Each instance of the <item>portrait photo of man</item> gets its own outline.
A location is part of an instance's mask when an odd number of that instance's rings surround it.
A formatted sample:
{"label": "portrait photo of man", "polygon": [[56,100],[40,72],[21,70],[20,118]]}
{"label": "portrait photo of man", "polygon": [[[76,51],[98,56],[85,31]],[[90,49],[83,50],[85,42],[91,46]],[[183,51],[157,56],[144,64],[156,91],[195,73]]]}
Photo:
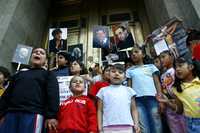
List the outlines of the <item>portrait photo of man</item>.
{"label": "portrait photo of man", "polygon": [[134,40],[132,34],[129,30],[128,25],[127,23],[123,23],[121,24],[117,26],[116,25],[113,31],[116,39],[115,38],[115,43],[117,47],[119,50],[124,49],[131,47],[135,46],[134,45]]}
{"label": "portrait photo of man", "polygon": [[53,53],[55,54],[61,50],[67,50],[67,28],[52,28],[54,29],[50,29],[49,32],[49,53]]}
{"label": "portrait photo of man", "polygon": [[109,31],[108,27],[104,26],[96,26],[95,28],[94,26],[93,33],[93,48],[109,48],[110,41],[109,38]]}
{"label": "portrait photo of man", "polygon": [[25,45],[18,45],[15,51],[12,62],[13,62],[21,64],[28,65],[29,64],[29,60],[31,55],[32,49],[33,48]]}
{"label": "portrait photo of man", "polygon": [[68,46],[68,51],[70,54],[72,58],[72,60],[75,59],[76,60],[83,61],[83,44],[75,44],[77,45],[72,45]]}

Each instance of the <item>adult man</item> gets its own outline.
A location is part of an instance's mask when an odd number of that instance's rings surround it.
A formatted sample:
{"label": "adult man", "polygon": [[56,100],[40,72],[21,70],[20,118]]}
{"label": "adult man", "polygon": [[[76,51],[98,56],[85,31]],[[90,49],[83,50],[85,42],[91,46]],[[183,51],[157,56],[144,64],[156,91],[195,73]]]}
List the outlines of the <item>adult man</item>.
{"label": "adult man", "polygon": [[49,53],[53,53],[52,52],[56,54],[59,50],[66,50],[67,48],[67,44],[66,40],[62,39],[62,31],[58,28],[59,29],[55,29],[52,33],[53,38],[54,39],[50,40],[49,47]]}
{"label": "adult man", "polygon": [[134,41],[132,35],[125,26],[120,26],[122,25],[118,26],[116,30],[115,29],[115,34],[117,37],[118,41],[116,42],[117,44],[118,49],[125,49],[131,47],[133,47],[134,43]]}
{"label": "adult man", "polygon": [[94,31],[95,36],[93,40],[93,47],[96,48],[109,48],[109,44],[108,33],[105,28],[101,27],[103,28],[99,27],[101,28],[97,28],[96,31]]}

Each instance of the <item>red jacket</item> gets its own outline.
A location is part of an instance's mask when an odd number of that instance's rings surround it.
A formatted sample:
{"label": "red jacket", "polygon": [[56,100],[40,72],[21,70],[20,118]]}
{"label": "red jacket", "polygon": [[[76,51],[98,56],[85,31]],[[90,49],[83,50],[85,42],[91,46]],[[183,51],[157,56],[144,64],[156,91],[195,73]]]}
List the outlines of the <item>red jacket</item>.
{"label": "red jacket", "polygon": [[97,118],[96,109],[93,102],[87,96],[83,96],[75,97],[71,96],[68,100],[64,101],[65,102],[61,104],[60,109],[58,115],[58,132],[61,133],[67,133],[76,131],[78,133],[88,133],[92,131],[95,133],[97,132]]}
{"label": "red jacket", "polygon": [[95,97],[96,97],[96,95],[101,88],[105,87],[110,85],[110,83],[106,81],[97,81],[96,83],[91,86],[89,94]]}

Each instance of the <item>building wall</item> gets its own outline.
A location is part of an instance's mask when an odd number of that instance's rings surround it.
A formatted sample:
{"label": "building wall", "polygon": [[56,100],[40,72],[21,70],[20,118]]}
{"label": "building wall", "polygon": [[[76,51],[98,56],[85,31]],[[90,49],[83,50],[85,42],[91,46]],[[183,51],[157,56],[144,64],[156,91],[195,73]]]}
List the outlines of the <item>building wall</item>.
{"label": "building wall", "polygon": [[11,61],[17,44],[23,44],[33,46],[42,46],[41,42],[44,35],[43,33],[47,26],[47,22],[49,6],[49,0],[1,0],[0,3],[0,24],[1,22],[0,29],[1,32],[0,37],[0,65],[6,66],[10,69],[12,68]]}
{"label": "building wall", "polygon": [[200,5],[200,1],[198,0],[144,0],[145,5],[148,16],[150,23],[151,30],[153,30],[166,22],[169,18],[178,17],[182,19],[186,27],[200,28],[200,11],[199,7]]}

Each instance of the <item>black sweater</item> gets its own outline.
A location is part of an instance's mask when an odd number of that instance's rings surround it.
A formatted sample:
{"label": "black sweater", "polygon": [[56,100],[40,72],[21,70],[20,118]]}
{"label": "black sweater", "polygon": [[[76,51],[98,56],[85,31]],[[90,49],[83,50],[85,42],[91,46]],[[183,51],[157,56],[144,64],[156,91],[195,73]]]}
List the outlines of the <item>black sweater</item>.
{"label": "black sweater", "polygon": [[34,68],[26,71],[22,71],[16,74],[11,78],[11,82],[8,88],[5,92],[0,100],[0,115],[2,115],[7,112],[14,111],[23,111],[32,113],[36,113],[44,115],[47,118],[56,118],[56,114],[58,110],[59,106],[59,92],[58,83],[55,75],[53,72],[49,72],[41,68],[39,69]]}

